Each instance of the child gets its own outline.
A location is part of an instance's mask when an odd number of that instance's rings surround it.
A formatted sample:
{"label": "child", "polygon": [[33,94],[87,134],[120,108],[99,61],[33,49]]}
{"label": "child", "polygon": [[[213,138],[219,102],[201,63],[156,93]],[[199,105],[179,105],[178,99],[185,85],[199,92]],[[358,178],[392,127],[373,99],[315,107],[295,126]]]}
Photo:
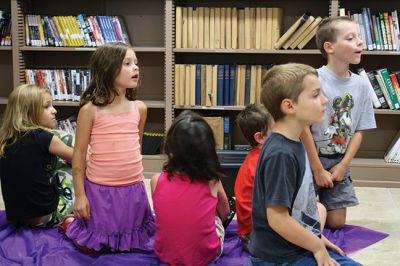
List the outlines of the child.
{"label": "child", "polygon": [[249,237],[252,230],[251,213],[251,208],[253,185],[257,163],[261,148],[269,132],[269,129],[272,127],[273,121],[270,115],[263,105],[259,104],[250,104],[242,111],[237,115],[237,123],[243,135],[250,144],[253,147],[246,157],[238,172],[235,183],[236,210],[237,216],[237,227],[238,235],[241,240],[244,249],[248,251],[248,247]]}
{"label": "child", "polygon": [[322,230],[315,195],[312,176],[305,150],[300,140],[300,135],[304,128],[313,123],[318,123],[323,121],[327,100],[321,91],[317,73],[312,67],[306,65],[291,63],[293,64],[278,65],[271,68],[263,79],[262,86],[262,102],[275,120],[274,128],[264,143],[261,151],[254,181],[252,212],[253,230],[249,247],[251,256],[249,265],[337,265],[359,265],[348,257],[338,255],[334,251],[344,255],[342,251],[320,234]]}
{"label": "child", "polygon": [[311,131],[307,128],[302,136],[310,161],[316,184],[320,187],[318,194],[321,202],[328,210],[326,226],[335,229],[343,227],[346,219],[346,208],[357,205],[358,203],[352,183],[349,166],[360,146],[363,136],[363,130],[376,128],[373,108],[370,98],[365,96],[369,95],[367,80],[349,71],[349,64],[359,64],[361,59],[362,45],[357,24],[347,17],[326,18],[319,26],[316,36],[317,45],[323,55],[327,60],[327,65],[317,69],[323,92],[329,100],[323,123],[311,125]]}
{"label": "child", "polygon": [[[78,247],[82,252],[93,253],[128,251],[143,247],[149,240],[154,231],[154,221],[146,193],[144,182],[141,149],[141,143],[147,112],[147,108],[144,103],[133,98],[134,93],[139,81],[139,66],[134,50],[126,44],[120,43],[114,43],[99,47],[93,54],[90,61],[92,79],[88,87],[81,97],[81,108],[78,115],[75,145],[72,162],[75,194],[74,212],[76,219],[68,226],[66,234]],[[91,150],[91,155],[86,166],[86,156],[89,143]]]}
{"label": "child", "polygon": [[57,211],[59,200],[58,181],[53,175],[52,169],[57,155],[65,160],[70,161],[72,157],[72,149],[66,145],[48,129],[56,127],[56,111],[52,104],[52,97],[47,89],[33,85],[21,85],[11,92],[3,117],[2,125],[0,131],[0,174],[3,197],[5,204],[7,219],[19,225],[25,225],[45,227],[50,227],[58,223],[62,218]]}
{"label": "child", "polygon": [[165,146],[165,153],[169,156],[162,173],[154,175],[151,180],[152,197],[156,219],[156,234],[154,244],[154,252],[163,262],[173,265],[206,265],[219,257],[223,249],[224,232],[223,223],[227,218],[229,214],[228,200],[220,180],[223,176],[222,170],[219,163],[215,149],[215,141],[211,128],[202,117],[190,111],[183,111],[174,121],[167,134]]}

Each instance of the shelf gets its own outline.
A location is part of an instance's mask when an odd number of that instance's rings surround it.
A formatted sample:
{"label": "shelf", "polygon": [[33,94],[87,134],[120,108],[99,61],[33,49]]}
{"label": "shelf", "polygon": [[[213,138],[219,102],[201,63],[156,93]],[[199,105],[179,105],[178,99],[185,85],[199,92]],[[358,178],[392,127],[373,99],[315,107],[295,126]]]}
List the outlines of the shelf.
{"label": "shelf", "polygon": [[373,56],[383,55],[386,56],[391,56],[395,55],[398,56],[400,55],[400,51],[362,51],[362,55]]}
{"label": "shelf", "polygon": [[254,49],[208,49],[186,48],[175,48],[174,47],[173,52],[178,53],[222,53],[243,54],[297,54],[311,54],[320,55],[320,51],[316,49],[293,50],[276,50]]}
{"label": "shelf", "polygon": [[392,115],[400,115],[400,110],[396,110],[384,109],[374,109],[374,113],[377,114]]}
{"label": "shelf", "polygon": [[[165,102],[163,101],[147,100],[143,100],[143,101],[146,105],[149,108],[160,109],[164,109],[165,107]],[[60,106],[77,107],[79,106],[79,102],[69,101],[53,101],[53,105],[56,106]],[[8,103],[8,98],[6,97],[0,97],[0,105],[3,105]]]}
{"label": "shelf", "polygon": [[[165,108],[165,102],[163,101],[147,100],[143,100],[143,101],[149,109],[150,108],[158,108],[162,109]],[[53,101],[53,105],[56,106],[74,106],[78,107],[79,106],[79,102],[67,101]]]}
{"label": "shelf", "polygon": [[388,163],[385,162],[384,159],[380,159],[362,158],[356,158],[352,160],[350,168],[351,167],[356,167],[375,168],[399,168],[399,174],[400,172],[400,164]]}
{"label": "shelf", "polygon": [[[46,52],[92,52],[96,50],[98,48],[92,47],[40,47],[24,46],[19,49],[22,51],[27,51]],[[163,47],[134,47],[135,52],[165,52],[165,48]]]}
{"label": "shelf", "polygon": [[0,46],[0,51],[11,51],[12,50],[12,46]]}
{"label": "shelf", "polygon": [[214,106],[210,107],[206,106],[174,106],[175,109],[194,110],[224,110],[229,111],[231,110],[236,111],[240,111],[244,109],[246,107],[244,106]]}

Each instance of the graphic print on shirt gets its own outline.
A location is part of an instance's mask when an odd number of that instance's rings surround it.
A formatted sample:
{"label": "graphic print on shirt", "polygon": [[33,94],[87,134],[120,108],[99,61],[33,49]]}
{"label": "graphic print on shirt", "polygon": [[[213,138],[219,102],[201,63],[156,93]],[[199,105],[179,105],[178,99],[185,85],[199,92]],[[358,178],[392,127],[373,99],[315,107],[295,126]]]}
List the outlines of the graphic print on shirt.
{"label": "graphic print on shirt", "polygon": [[351,138],[351,124],[352,126],[351,109],[353,108],[354,104],[353,98],[351,94],[345,93],[342,98],[338,96],[333,99],[333,112],[330,116],[330,120],[327,129],[324,134],[327,138],[329,142],[327,146],[320,148],[319,153],[323,155],[344,154],[347,148],[347,146]]}

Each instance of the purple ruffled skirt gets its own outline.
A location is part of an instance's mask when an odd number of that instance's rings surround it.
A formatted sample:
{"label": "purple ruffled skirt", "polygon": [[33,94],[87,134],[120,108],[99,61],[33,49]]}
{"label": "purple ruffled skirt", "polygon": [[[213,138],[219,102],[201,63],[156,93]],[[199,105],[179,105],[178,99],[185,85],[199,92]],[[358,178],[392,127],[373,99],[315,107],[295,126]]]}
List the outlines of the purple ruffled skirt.
{"label": "purple ruffled skirt", "polygon": [[130,251],[143,248],[144,246],[154,234],[155,230],[154,220],[148,200],[144,183],[143,181],[132,185],[122,186],[106,186],[93,183],[85,178],[85,190],[90,206],[91,218],[86,221],[79,218],[75,219],[68,228],[66,234],[69,238],[75,241],[78,245],[99,251],[104,249],[112,252],[125,251]]}

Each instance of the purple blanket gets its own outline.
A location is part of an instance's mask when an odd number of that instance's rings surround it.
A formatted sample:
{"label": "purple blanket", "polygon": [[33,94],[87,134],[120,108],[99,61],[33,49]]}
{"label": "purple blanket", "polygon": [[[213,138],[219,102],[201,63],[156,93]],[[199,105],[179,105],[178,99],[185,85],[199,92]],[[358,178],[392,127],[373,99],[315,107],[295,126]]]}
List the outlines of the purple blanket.
{"label": "purple blanket", "polygon": [[[16,228],[7,221],[4,211],[0,211],[0,265],[22,265],[26,266],[41,265],[55,265],[59,266],[66,265],[70,266],[77,265],[163,265],[154,254],[151,248],[152,242],[146,249],[138,250],[134,253],[111,254],[96,256],[85,255],[77,251],[69,240],[56,229],[42,229]],[[344,229],[333,231],[324,230],[324,234],[333,242],[340,246],[347,253],[353,252],[366,247],[388,236],[387,234],[356,226],[346,226]],[[231,265],[229,266],[243,265],[248,261],[248,253],[242,250],[240,242],[236,235],[236,221],[233,221],[227,229],[224,245],[224,251],[220,259],[216,262],[209,265]]]}

